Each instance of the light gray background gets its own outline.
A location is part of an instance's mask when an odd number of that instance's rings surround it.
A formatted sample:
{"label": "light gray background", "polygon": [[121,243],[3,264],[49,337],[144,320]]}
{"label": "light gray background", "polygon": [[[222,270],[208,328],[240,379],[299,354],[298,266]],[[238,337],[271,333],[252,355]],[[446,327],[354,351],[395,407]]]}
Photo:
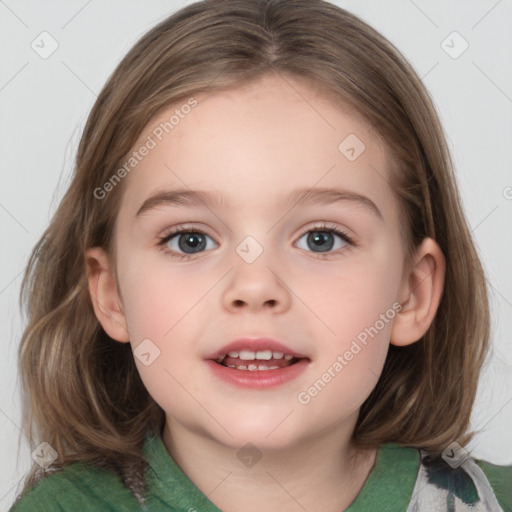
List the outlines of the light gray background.
{"label": "light gray background", "polygon": [[[1,332],[0,385],[0,510],[7,510],[14,499],[18,482],[29,467],[30,453],[24,435],[18,455],[18,439],[20,435],[20,401],[17,377],[17,349],[22,329],[18,300],[21,274],[31,249],[43,232],[67,184],[79,137],[87,115],[107,77],[136,40],[159,21],[189,2],[154,0],[148,1],[94,0],[68,1],[0,0],[0,236],[1,264],[0,273]],[[446,130],[469,223],[487,272],[492,304],[493,357],[482,376],[471,427],[482,431],[470,446],[472,456],[501,464],[512,463],[512,272],[509,265],[512,260],[512,30],[512,0],[453,1],[411,0],[377,1],[340,0],[333,2],[359,15],[392,41],[412,63],[432,94]],[[58,49],[46,59],[41,58],[30,46],[46,30],[58,43]],[[445,39],[456,30],[470,46],[455,60],[443,48],[441,44],[453,54],[462,48],[463,41],[456,36]]]}

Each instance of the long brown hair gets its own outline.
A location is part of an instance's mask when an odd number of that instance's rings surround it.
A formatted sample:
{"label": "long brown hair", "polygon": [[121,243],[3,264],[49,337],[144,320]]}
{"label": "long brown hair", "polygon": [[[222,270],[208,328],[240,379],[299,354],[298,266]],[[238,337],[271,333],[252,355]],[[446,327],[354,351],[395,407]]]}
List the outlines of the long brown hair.
{"label": "long brown hair", "polygon": [[[122,180],[101,200],[93,193],[115,175],[147,123],[164,107],[191,98],[193,94],[239,86],[270,73],[299,78],[322,90],[329,98],[353,109],[373,126],[393,156],[392,184],[402,207],[404,246],[409,258],[424,236],[435,239],[447,259],[444,291],[435,320],[421,340],[407,347],[390,346],[383,372],[374,390],[362,406],[352,440],[360,447],[375,447],[390,441],[440,452],[453,440],[464,446],[472,436],[467,431],[478,379],[489,342],[489,310],[484,274],[465,219],[443,131],[430,97],[419,78],[398,50],[380,34],[351,13],[323,0],[210,0],[190,4],[158,24],[135,44],[108,80],[89,115],[77,153],[73,179],[50,224],[30,256],[19,301],[27,307],[27,325],[20,343],[19,360],[24,402],[23,421],[32,446],[46,440],[60,456],[52,467],[59,468],[73,461],[85,461],[118,471],[129,489],[139,498],[144,489],[143,441],[148,432],[160,433],[164,423],[164,412],[146,390],[137,372],[130,345],[117,342],[108,337],[96,318],[88,291],[85,250],[98,245],[112,252],[112,231],[123,187]],[[25,491],[42,476],[35,463],[25,482]]]}

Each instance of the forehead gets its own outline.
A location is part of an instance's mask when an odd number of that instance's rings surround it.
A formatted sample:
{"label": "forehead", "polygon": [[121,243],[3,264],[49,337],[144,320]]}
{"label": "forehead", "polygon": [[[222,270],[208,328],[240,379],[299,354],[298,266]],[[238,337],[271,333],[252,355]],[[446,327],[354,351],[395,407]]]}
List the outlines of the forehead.
{"label": "forehead", "polygon": [[385,206],[390,200],[391,191],[387,176],[388,158],[386,149],[377,133],[362,119],[306,82],[281,76],[268,76],[241,87],[218,92],[197,94],[165,108],[147,124],[134,147],[135,151],[152,141],[151,147],[126,178],[123,204],[134,215],[145,198],[159,190],[172,188],[209,190],[225,197],[227,206],[246,209],[276,206],[290,190],[318,187],[343,187],[357,193],[364,193]]}

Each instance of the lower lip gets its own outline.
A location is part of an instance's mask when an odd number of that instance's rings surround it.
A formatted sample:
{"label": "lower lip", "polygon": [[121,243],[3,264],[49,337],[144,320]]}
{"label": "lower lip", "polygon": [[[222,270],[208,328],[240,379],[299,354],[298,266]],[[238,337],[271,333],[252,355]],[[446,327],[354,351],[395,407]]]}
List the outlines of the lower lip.
{"label": "lower lip", "polygon": [[298,377],[306,368],[309,363],[309,359],[301,359],[293,365],[281,369],[265,370],[237,370],[236,368],[226,367],[211,360],[206,361],[214,374],[227,383],[240,387],[254,389],[265,389],[275,387],[290,381]]}

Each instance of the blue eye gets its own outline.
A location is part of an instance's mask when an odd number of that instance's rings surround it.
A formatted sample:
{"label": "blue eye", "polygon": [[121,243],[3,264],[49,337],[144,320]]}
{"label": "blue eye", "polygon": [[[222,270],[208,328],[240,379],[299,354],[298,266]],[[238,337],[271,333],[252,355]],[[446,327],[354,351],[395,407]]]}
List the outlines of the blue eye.
{"label": "blue eye", "polygon": [[[208,235],[196,229],[179,229],[179,228],[160,239],[159,245],[165,248],[168,247],[169,254],[183,259],[189,256],[199,253],[212,247],[208,246],[207,239],[213,240]],[[181,250],[184,254],[180,254]]]}
{"label": "blue eye", "polygon": [[[197,229],[189,228],[178,226],[170,233],[160,238],[158,245],[161,246],[164,252],[172,257],[179,258],[183,260],[213,248],[217,245],[210,236]],[[356,246],[353,240],[345,233],[332,226],[322,223],[308,230],[299,238],[299,242],[307,236],[306,243],[308,247],[298,247],[314,253],[322,257],[329,256],[340,253],[348,246]],[[342,241],[336,244],[335,237]],[[208,243],[209,240],[213,242],[214,246]]]}
{"label": "blue eye", "polygon": [[[345,233],[333,227],[329,227],[324,224],[309,230],[300,237],[299,242],[306,236],[306,247],[298,247],[305,250],[313,249],[312,252],[322,255],[326,253],[329,255],[340,253],[347,245],[355,245],[350,237]],[[336,243],[335,237],[341,240],[341,242]]]}
{"label": "blue eye", "polygon": [[[343,241],[334,249],[339,249],[347,244],[342,233],[337,232],[333,230],[317,230],[313,231],[309,231],[302,236],[301,239],[307,236],[306,243],[311,248],[319,249],[312,251],[322,253],[332,251],[336,241],[334,238],[337,237]],[[304,250],[304,247],[300,248]]]}

